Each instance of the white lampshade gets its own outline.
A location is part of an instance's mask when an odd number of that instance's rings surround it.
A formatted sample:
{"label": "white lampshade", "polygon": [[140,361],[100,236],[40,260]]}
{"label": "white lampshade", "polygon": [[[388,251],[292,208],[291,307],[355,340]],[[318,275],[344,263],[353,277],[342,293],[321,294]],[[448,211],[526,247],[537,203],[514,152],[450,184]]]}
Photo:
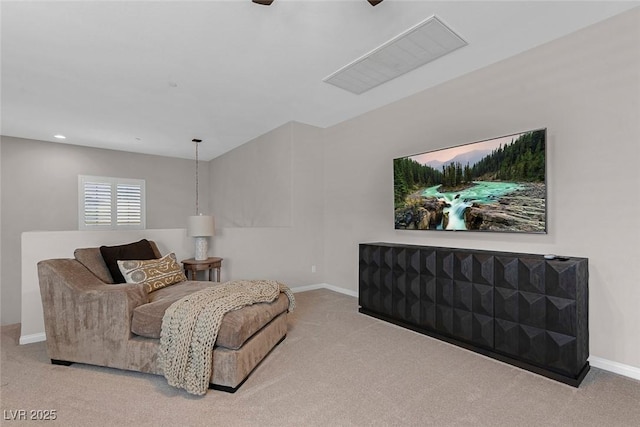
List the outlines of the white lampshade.
{"label": "white lampshade", "polygon": [[214,236],[215,222],[213,216],[199,215],[188,217],[187,231],[189,236],[195,237],[199,237]]}

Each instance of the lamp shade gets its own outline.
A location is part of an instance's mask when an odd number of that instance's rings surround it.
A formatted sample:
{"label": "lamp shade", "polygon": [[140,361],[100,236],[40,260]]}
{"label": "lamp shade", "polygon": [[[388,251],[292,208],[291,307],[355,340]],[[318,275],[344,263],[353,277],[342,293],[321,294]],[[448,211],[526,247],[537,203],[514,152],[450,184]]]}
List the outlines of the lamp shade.
{"label": "lamp shade", "polygon": [[214,216],[198,215],[188,217],[187,231],[189,236],[196,237],[214,236],[215,223]]}

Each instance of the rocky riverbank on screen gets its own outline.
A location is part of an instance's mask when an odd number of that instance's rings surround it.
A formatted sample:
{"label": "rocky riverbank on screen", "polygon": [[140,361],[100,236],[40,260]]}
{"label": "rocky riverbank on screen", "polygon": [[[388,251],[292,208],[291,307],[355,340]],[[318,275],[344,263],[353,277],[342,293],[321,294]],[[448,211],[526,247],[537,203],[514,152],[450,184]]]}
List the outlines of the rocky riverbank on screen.
{"label": "rocky riverbank on screen", "polygon": [[[544,183],[521,183],[520,188],[489,203],[468,202],[462,213],[465,225],[468,230],[519,232],[544,232],[546,228],[546,189]],[[423,230],[446,229],[449,222],[449,212],[444,211],[452,205],[443,198],[429,197],[422,197],[414,193],[404,207],[395,210],[395,229],[412,229]]]}

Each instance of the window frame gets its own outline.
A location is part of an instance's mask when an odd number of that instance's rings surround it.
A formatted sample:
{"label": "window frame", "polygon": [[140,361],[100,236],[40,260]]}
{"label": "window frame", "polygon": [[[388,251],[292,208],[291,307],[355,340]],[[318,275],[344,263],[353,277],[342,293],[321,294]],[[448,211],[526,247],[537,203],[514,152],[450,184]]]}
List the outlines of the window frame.
{"label": "window frame", "polygon": [[[78,175],[78,229],[83,231],[92,230],[142,230],[146,229],[146,201],[145,180],[141,179],[123,178],[87,175]],[[86,197],[85,189],[87,183],[101,184],[110,187],[110,220],[109,224],[88,224],[86,220]],[[123,199],[118,197],[118,185],[135,186],[139,186],[140,190],[140,222],[131,224],[118,224],[118,201]]]}

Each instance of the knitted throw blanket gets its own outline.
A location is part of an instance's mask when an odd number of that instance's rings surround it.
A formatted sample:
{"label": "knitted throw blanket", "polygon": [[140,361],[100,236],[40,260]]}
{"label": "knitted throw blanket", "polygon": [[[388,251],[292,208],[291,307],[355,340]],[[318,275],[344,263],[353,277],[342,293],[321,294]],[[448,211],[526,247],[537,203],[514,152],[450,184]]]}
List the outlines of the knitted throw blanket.
{"label": "knitted throw blanket", "polygon": [[208,388],[212,372],[212,351],[219,331],[223,316],[228,312],[256,303],[274,301],[282,291],[289,299],[289,313],[295,308],[295,298],[288,287],[276,281],[255,280],[251,281],[233,281],[198,291],[175,302],[166,311],[163,318],[161,330],[159,362],[166,378],[171,386],[185,389],[189,394],[204,395]]}

